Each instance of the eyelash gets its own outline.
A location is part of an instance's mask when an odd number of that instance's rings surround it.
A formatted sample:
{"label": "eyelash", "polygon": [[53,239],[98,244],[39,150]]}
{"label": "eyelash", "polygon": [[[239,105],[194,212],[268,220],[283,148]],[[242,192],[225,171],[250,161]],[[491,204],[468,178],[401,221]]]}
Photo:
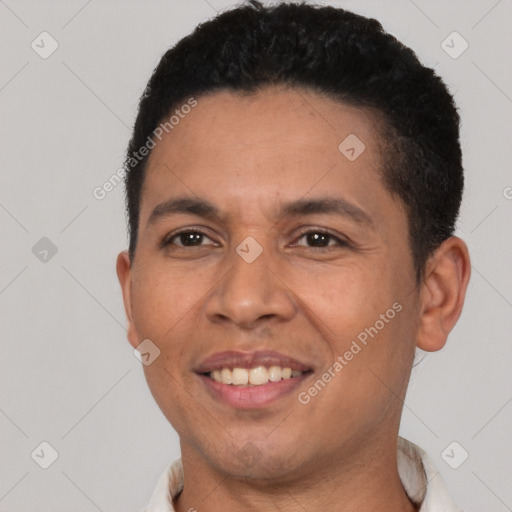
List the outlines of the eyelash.
{"label": "eyelash", "polygon": [[[298,234],[297,240],[299,240],[306,235],[314,233],[330,237],[330,239],[336,241],[336,245],[334,246],[329,245],[322,247],[306,246],[309,248],[323,250],[332,250],[338,248],[348,247],[351,244],[337,236],[328,230],[321,228],[308,228]],[[164,238],[161,245],[164,248],[173,244],[173,240],[183,234],[195,234],[210,238],[206,233],[198,229],[184,229]],[[179,245],[176,247],[189,248],[201,247],[203,245],[193,246],[189,246]]]}

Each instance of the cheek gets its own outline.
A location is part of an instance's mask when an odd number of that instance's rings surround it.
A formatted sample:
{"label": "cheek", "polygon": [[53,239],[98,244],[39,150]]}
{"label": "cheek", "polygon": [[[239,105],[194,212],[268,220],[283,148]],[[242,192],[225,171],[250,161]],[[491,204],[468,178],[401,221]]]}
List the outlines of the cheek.
{"label": "cheek", "polygon": [[340,391],[350,389],[354,404],[383,401],[392,388],[396,394],[401,393],[404,380],[408,375],[414,352],[414,334],[416,326],[413,305],[410,301],[412,296],[404,293],[402,280],[395,275],[390,266],[381,268],[376,264],[364,267],[355,265],[322,275],[317,273],[314,278],[297,278],[297,288],[306,306],[303,310],[322,337],[324,348],[329,353],[325,370],[342,356],[343,360],[343,370],[339,372],[331,389],[338,388],[331,397],[336,402]]}
{"label": "cheek", "polygon": [[346,349],[346,344],[366,328],[374,325],[379,319],[381,314],[385,313],[397,299],[398,293],[390,279],[377,265],[364,265],[354,262],[348,262],[337,267],[327,267],[322,271],[317,271],[314,275],[310,273],[293,271],[288,273],[289,288],[293,290],[304,306],[301,310],[325,337],[338,353],[343,353]]}
{"label": "cheek", "polygon": [[386,421],[393,423],[399,415],[406,389],[414,354],[414,344],[410,342],[409,328],[413,328],[413,320],[404,308],[392,318],[389,313],[387,324],[378,317],[381,313],[386,315],[388,303],[384,308],[372,308],[354,313],[341,315],[335,324],[331,324],[331,329],[337,331],[329,347],[332,352],[329,358],[331,362],[319,371],[318,379],[327,378],[330,382],[324,387],[311,382],[310,387],[302,390],[313,397],[308,405],[311,421],[323,425],[327,437],[358,432],[357,436],[366,437],[371,430]]}
{"label": "cheek", "polygon": [[[186,388],[168,360],[174,356],[165,351],[150,366],[144,366],[144,372],[148,387],[155,401],[166,418],[176,431],[181,432],[185,432],[190,428],[189,425],[194,424],[196,428],[200,429],[205,420],[202,416],[200,407],[193,407],[193,405],[200,405],[187,393]],[[203,426],[204,430],[209,427]]]}
{"label": "cheek", "polygon": [[148,338],[163,341],[174,337],[174,333],[180,329],[180,325],[187,323],[187,318],[194,314],[195,308],[200,307],[201,300],[206,294],[209,288],[208,279],[200,272],[190,272],[190,270],[175,268],[159,268],[155,265],[146,264],[145,268],[149,271],[142,272],[136,277],[132,291],[132,301],[134,318],[139,334]]}

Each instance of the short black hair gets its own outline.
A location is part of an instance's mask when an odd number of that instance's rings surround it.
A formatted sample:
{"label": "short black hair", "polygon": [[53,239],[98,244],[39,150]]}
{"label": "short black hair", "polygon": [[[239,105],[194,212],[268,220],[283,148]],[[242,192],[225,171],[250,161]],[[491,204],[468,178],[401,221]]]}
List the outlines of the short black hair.
{"label": "short black hair", "polygon": [[133,261],[136,249],[141,194],[149,153],[141,158],[138,151],[147,144],[157,127],[166,120],[175,108],[191,98],[218,91],[252,93],[271,85],[281,85],[311,90],[350,105],[372,109],[384,119],[383,138],[386,150],[383,156],[383,181],[390,193],[400,198],[407,211],[410,243],[418,283],[430,254],[446,239],[453,235],[462,197],[464,182],[459,134],[460,119],[453,98],[442,80],[432,69],[422,65],[414,52],[384,30],[378,21],[336,7],[286,2],[267,7],[255,0],[251,0],[199,25],[165,53],[156,67],[140,99],[138,112],[125,160],[126,205],[129,222],[129,254]]}

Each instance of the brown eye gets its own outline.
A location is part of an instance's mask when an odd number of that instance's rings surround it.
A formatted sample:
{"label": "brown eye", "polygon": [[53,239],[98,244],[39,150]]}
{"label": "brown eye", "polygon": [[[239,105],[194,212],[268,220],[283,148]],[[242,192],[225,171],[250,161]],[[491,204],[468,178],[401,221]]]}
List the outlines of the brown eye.
{"label": "brown eye", "polygon": [[184,231],[177,233],[172,236],[165,239],[162,244],[163,247],[171,245],[175,245],[179,247],[197,247],[203,245],[201,242],[206,238],[208,238],[207,235],[199,231],[193,230]]}
{"label": "brown eye", "polygon": [[[322,230],[314,229],[302,233],[297,240],[305,238],[308,245],[313,248],[321,248],[319,249],[330,247],[343,247],[348,246],[348,243],[338,237],[327,231]],[[335,242],[334,244],[330,244],[331,240]]]}

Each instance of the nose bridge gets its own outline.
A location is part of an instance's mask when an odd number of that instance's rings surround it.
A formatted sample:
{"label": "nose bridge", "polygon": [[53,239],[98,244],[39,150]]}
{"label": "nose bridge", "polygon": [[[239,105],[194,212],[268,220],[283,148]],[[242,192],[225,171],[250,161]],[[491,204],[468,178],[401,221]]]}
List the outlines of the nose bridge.
{"label": "nose bridge", "polygon": [[295,307],[284,283],[275,275],[275,271],[270,270],[276,263],[270,249],[261,247],[252,237],[248,237],[234,249],[230,259],[231,267],[220,281],[209,298],[206,310],[210,320],[228,319],[242,327],[250,327],[261,318],[274,316],[283,319],[289,319],[294,313]]}

